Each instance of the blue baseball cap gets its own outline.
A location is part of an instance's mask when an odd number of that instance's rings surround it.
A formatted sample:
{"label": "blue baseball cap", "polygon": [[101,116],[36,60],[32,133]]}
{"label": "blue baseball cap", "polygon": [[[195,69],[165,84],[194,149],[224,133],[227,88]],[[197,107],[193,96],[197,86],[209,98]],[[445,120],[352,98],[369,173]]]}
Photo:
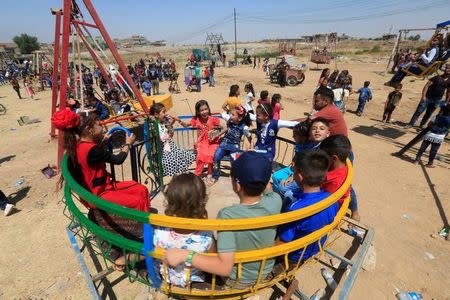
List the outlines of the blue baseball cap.
{"label": "blue baseball cap", "polygon": [[237,182],[243,186],[254,188],[264,188],[270,180],[272,169],[272,165],[268,158],[264,154],[253,151],[248,151],[241,154],[232,164],[231,172],[233,177],[237,180]]}

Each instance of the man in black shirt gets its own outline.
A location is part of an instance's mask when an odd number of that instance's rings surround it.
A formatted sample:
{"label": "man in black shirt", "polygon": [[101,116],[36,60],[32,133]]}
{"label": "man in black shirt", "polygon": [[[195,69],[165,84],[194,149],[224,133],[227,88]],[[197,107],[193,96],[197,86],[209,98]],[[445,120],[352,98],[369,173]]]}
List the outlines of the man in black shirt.
{"label": "man in black shirt", "polygon": [[[443,74],[434,77],[429,80],[424,87],[422,92],[422,96],[417,108],[412,117],[409,123],[406,127],[407,128],[414,126],[416,122],[422,113],[426,110],[425,114],[422,119],[420,123],[421,128],[425,125],[435,110],[441,106],[444,102],[448,102],[450,99],[450,64],[445,65],[445,70]],[[446,94],[446,100],[443,100],[444,94]]]}

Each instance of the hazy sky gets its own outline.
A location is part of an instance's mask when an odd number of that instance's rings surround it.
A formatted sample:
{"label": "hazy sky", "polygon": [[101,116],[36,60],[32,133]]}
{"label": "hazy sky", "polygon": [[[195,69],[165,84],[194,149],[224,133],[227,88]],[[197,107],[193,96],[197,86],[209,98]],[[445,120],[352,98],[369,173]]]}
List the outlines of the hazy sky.
{"label": "hazy sky", "polygon": [[[291,0],[280,1],[268,0],[238,0],[206,1],[200,0],[192,1],[174,0],[170,1],[136,0],[91,0],[109,33],[113,37],[127,37],[133,34],[141,34],[152,40],[164,39],[171,43],[203,43],[206,36],[205,32],[223,33],[224,39],[230,41],[234,40],[233,7],[237,9],[237,32],[239,41],[253,41],[268,38],[280,38],[297,37],[314,33],[335,31],[358,37],[374,37],[390,31],[391,25],[394,33],[401,28],[414,28],[433,27],[438,23],[450,19],[450,0],[317,0],[313,1]],[[13,36],[22,33],[27,33],[38,37],[39,41],[46,42],[53,41],[54,19],[50,12],[51,7],[62,7],[62,0],[1,0],[0,23],[0,42],[12,41]]]}

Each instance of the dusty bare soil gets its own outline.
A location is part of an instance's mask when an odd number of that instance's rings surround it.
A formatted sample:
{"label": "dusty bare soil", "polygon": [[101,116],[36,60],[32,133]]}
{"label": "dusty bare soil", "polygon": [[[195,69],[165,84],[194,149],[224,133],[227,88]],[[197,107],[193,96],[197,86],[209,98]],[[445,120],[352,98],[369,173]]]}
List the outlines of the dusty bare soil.
{"label": "dusty bare soil", "polygon": [[[391,89],[381,85],[389,78],[379,75],[385,68],[379,57],[359,55],[357,59],[348,58],[338,63],[339,69],[349,69],[353,77],[355,88],[359,88],[365,80],[370,80],[375,97],[367,106],[363,118],[349,112],[345,115],[356,158],[354,186],[358,196],[362,222],[375,229],[374,247],[376,254],[376,265],[372,271],[361,271],[349,299],[393,299],[396,289],[422,292],[426,299],[448,299],[450,295],[449,259],[450,243],[436,234],[448,220],[450,212],[450,191],[448,181],[450,165],[450,149],[447,143],[439,149],[444,161],[436,161],[436,169],[427,169],[409,162],[418,148],[408,151],[403,159],[391,156],[416,135],[416,131],[403,129],[402,124],[408,121],[416,106],[425,81],[409,78],[404,79],[404,97],[402,105],[394,112],[393,117],[397,122],[393,124],[380,123],[384,102]],[[39,171],[48,164],[55,164],[57,143],[49,137],[51,96],[50,91],[39,92],[35,100],[28,99],[19,100],[10,86],[0,86],[0,102],[8,108],[7,114],[0,116],[0,187],[16,205],[17,211],[9,217],[0,216],[0,299],[85,299],[89,297],[82,274],[65,232],[67,220],[63,213],[64,208],[60,192],[55,193],[57,178],[46,179]],[[289,119],[303,116],[303,112],[310,110],[313,91],[321,71],[307,70],[305,83],[294,87],[280,88],[269,83],[262,71],[248,66],[239,66],[235,68],[217,68],[215,88],[204,87],[201,93],[189,93],[183,90],[183,83],[179,80],[183,92],[173,96],[173,114],[187,114],[198,99],[207,99],[214,111],[218,111],[226,96],[230,85],[237,83],[243,88],[246,82],[252,82],[258,94],[263,89],[269,90],[270,94],[281,93],[284,108],[280,118]],[[118,299],[145,299],[146,293],[143,285],[130,283],[124,279],[113,288]],[[224,193],[220,199],[211,191],[208,207],[211,216],[226,203],[237,201],[224,180],[215,189]],[[317,270],[303,270],[300,276],[300,286],[310,295],[324,284]],[[40,123],[20,127],[16,119],[24,115],[41,119]],[[349,111],[357,108],[357,95],[352,95],[348,105]],[[162,209],[162,201],[154,200],[153,205]],[[291,133],[285,129],[280,135],[290,137]],[[119,278],[121,274],[111,274],[111,281]],[[23,177],[24,183],[17,186],[15,181]],[[162,90],[167,91],[167,82],[161,84]],[[267,298],[267,292],[263,292],[261,298]]]}

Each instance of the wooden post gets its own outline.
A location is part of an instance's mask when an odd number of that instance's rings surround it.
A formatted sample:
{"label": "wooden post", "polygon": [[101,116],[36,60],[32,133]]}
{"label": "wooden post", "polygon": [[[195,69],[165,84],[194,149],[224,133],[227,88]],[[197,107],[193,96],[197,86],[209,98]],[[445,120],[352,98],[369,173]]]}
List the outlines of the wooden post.
{"label": "wooden post", "polygon": [[394,47],[387,64],[384,74],[385,75],[387,74],[390,64],[394,57],[397,53],[398,51],[398,47],[400,43],[401,39],[401,36],[403,31],[401,30],[399,30],[399,33],[396,40]]}

